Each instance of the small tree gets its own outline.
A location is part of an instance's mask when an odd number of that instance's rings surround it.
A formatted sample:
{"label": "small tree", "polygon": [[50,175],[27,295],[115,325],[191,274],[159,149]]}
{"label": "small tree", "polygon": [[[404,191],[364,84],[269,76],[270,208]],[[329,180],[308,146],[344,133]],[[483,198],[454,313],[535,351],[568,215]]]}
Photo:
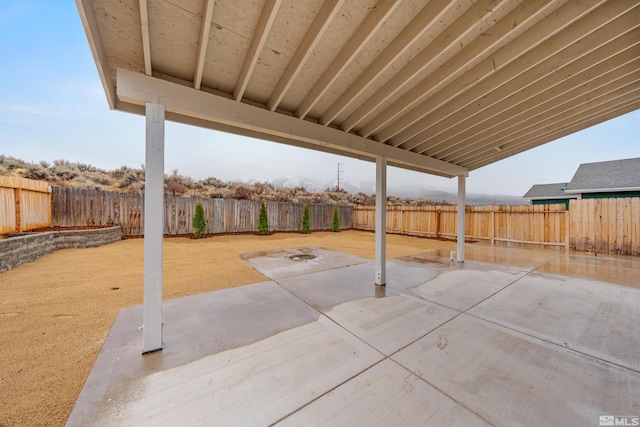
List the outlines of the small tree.
{"label": "small tree", "polygon": [[196,208],[194,216],[192,221],[192,225],[194,230],[194,238],[200,238],[205,237],[206,233],[206,228],[207,222],[205,216],[203,205],[198,201]]}
{"label": "small tree", "polygon": [[309,234],[311,230],[310,231],[311,226],[310,221],[310,216],[309,212],[308,205],[304,204],[304,211],[302,221],[302,233]]}
{"label": "small tree", "polygon": [[266,206],[264,202],[265,201],[262,201],[260,211],[258,223],[258,228],[259,234],[263,235],[267,235],[269,231],[268,224],[268,218]]}
{"label": "small tree", "polygon": [[337,204],[334,208],[333,213],[332,224],[332,228],[334,232],[340,232],[340,220],[338,210],[338,206]]}

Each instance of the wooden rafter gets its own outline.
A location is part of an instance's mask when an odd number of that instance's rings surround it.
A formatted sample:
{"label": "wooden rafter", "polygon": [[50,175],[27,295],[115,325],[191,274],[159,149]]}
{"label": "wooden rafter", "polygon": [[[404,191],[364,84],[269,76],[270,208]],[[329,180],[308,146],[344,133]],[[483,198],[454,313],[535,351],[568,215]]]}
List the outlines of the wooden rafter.
{"label": "wooden rafter", "polygon": [[637,90],[634,97],[633,95],[627,102],[621,102],[621,100],[612,101],[607,109],[605,105],[596,105],[592,113],[575,117],[573,121],[565,124],[562,128],[551,128],[547,127],[545,132],[529,138],[525,137],[505,143],[502,150],[494,156],[486,154],[476,156],[469,164],[471,170],[479,168],[557,139],[569,135],[587,127],[593,126],[619,116],[636,110],[640,108],[640,94]]}
{"label": "wooden rafter", "polygon": [[[548,1],[544,0],[539,2],[526,1],[506,15],[490,28],[486,35],[475,40],[442,65],[421,82],[415,86],[413,90],[404,94],[362,128],[361,133],[369,135],[377,131],[376,139],[380,141],[387,141],[396,134],[412,124],[414,119],[409,113],[390,123],[391,119],[407,111],[410,106],[414,106],[420,101],[424,101],[448,85],[452,85],[464,75],[469,75],[465,81],[467,86],[456,85],[463,90],[473,83],[472,77],[479,81],[483,76],[480,71],[488,73],[495,72],[493,55],[551,14],[565,1]],[[523,44],[534,40],[526,39]],[[392,146],[396,141],[389,141]]]}
{"label": "wooden rafter", "polygon": [[[497,2],[496,0],[481,0],[474,4],[458,19],[451,23],[450,30],[442,32],[415,57],[358,108],[341,124],[341,128],[346,131],[352,130],[389,99],[404,88],[403,82],[409,81],[439,60],[441,60],[440,53],[447,49],[455,48],[459,45],[458,41],[467,33],[484,24],[483,17],[491,13]],[[369,136],[365,133],[361,132],[361,136]],[[440,18],[437,23],[444,19]]]}
{"label": "wooden rafter", "polygon": [[147,0],[139,0],[140,15],[141,25],[141,30],[143,49],[143,54],[145,70],[145,74],[152,75],[151,51],[150,44],[149,24]]}
{"label": "wooden rafter", "polygon": [[[628,93],[632,86],[640,81],[640,76],[636,73],[609,84],[600,87],[574,100],[546,110],[520,122],[518,127],[500,132],[490,144],[501,146],[505,141],[512,142],[521,139],[525,136],[531,136],[540,133],[540,129],[546,128],[552,125],[557,126],[566,121],[575,123],[577,113],[581,114],[597,105],[601,105],[612,100],[619,101],[624,97],[628,97]],[[482,156],[487,150],[481,144],[475,145],[450,157],[443,157],[442,159],[451,162],[457,162],[468,163],[478,156]]]}
{"label": "wooden rafter", "polygon": [[267,108],[272,111],[276,109],[294,80],[298,75],[302,67],[320,39],[345,1],[346,0],[329,0],[324,2],[311,25],[305,35],[300,45],[296,51],[267,102]]}
{"label": "wooden rafter", "polygon": [[328,89],[331,84],[337,79],[344,70],[372,37],[388,17],[398,6],[402,0],[381,0],[372,10],[351,37],[307,95],[301,103],[296,112],[296,116],[303,119]]}
{"label": "wooden rafter", "polygon": [[[620,14],[615,5],[616,1],[599,8],[599,13],[591,14],[550,38],[501,69],[501,73],[491,73],[491,76],[466,91],[464,99],[459,97],[449,102],[442,104],[426,118],[418,121],[397,136],[395,140],[404,141],[400,147],[420,152],[429,148],[422,137],[432,128],[442,122],[441,126],[448,126],[453,122],[451,116],[468,105],[470,100],[476,100],[491,94],[492,99],[506,96],[544,77],[562,65],[567,63],[567,57],[579,58],[588,54],[606,41],[601,38],[616,31],[620,35],[628,31],[630,26],[638,26],[633,15],[624,15],[614,23],[609,22]],[[427,105],[422,105],[416,109],[419,116]]]}
{"label": "wooden rafter", "polygon": [[[541,81],[540,85],[532,85],[501,100],[489,108],[487,108],[470,118],[473,122],[461,121],[459,130],[451,130],[442,133],[431,139],[433,149],[427,150],[433,155],[447,157],[489,145],[495,140],[500,138],[499,134],[539,114],[564,105],[596,90],[605,84],[617,81],[640,68],[639,53],[631,48],[603,60],[597,60],[601,52],[596,51],[565,67],[562,73],[554,73]],[[607,49],[613,52],[615,47],[610,43],[597,50]],[[614,44],[627,41],[623,38],[615,40]],[[546,88],[539,86],[546,84]],[[513,100],[517,97],[518,101]]]}
{"label": "wooden rafter", "polygon": [[200,89],[202,81],[206,54],[207,51],[212,19],[215,0],[205,0],[204,5],[200,30],[199,42],[194,74],[193,83],[195,89]]}
{"label": "wooden rafter", "polygon": [[264,7],[254,34],[251,40],[250,46],[244,62],[234,90],[233,97],[236,101],[240,101],[245,91],[250,79],[263,47],[281,4],[283,0],[267,0]]}
{"label": "wooden rafter", "polygon": [[415,41],[431,28],[431,24],[444,12],[449,4],[449,0],[435,0],[428,3],[402,31],[366,69],[340,96],[322,115],[319,122],[324,125],[328,125],[341,113],[354,102],[361,93],[365,90],[401,56],[410,48]]}

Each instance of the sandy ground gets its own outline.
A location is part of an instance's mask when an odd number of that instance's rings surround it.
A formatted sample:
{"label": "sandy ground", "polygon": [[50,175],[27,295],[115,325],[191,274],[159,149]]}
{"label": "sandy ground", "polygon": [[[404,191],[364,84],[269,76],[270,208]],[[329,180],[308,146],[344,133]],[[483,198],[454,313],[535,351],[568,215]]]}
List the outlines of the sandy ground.
{"label": "sandy ground", "polygon": [[[64,425],[120,308],[142,304],[143,286],[143,239],[132,239],[97,248],[59,250],[37,261],[0,274],[0,427],[17,426],[49,426]],[[307,235],[297,234],[276,234],[269,236],[229,235],[197,240],[182,238],[164,239],[164,299],[173,298],[269,280],[236,257],[241,254],[255,251],[306,246],[317,246],[349,253],[369,259],[374,259],[374,233],[344,230],[340,233],[318,232]],[[387,235],[387,255],[391,258],[442,248],[455,248],[455,243],[405,236]]]}

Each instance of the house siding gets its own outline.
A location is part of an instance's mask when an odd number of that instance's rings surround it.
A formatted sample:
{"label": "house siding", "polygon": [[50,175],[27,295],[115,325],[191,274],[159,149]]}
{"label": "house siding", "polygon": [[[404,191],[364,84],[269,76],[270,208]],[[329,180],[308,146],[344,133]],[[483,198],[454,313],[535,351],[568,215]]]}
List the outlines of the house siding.
{"label": "house siding", "polygon": [[615,198],[621,198],[640,197],[640,191],[633,191],[629,192],[616,192],[582,193],[581,195],[582,199],[592,199]]}
{"label": "house siding", "polygon": [[532,200],[532,205],[540,205],[559,204],[564,204],[567,211],[568,209],[569,211],[569,199],[543,199],[539,200]]}

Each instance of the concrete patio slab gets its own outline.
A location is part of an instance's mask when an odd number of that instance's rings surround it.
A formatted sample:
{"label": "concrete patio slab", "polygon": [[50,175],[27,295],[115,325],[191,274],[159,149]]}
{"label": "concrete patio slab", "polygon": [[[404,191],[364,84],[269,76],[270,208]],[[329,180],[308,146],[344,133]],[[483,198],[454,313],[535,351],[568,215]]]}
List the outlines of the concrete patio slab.
{"label": "concrete patio slab", "polygon": [[[329,261],[335,262],[333,269],[280,278],[278,283],[302,300],[339,324],[344,328],[376,349],[388,355],[411,343],[446,321],[454,317],[458,312],[410,295],[404,295],[392,286],[382,287],[373,285],[374,264],[370,262],[339,268],[346,262],[339,256],[323,256],[324,265],[329,265]],[[388,272],[394,283],[418,283],[426,277],[432,277],[434,273],[406,262],[391,261]],[[282,266],[291,261],[287,261],[270,264],[260,261],[265,257],[259,257],[256,262],[269,277],[280,275]],[[308,254],[327,253],[316,248],[297,248],[298,251]],[[296,262],[300,264],[309,264],[307,272],[315,268],[313,260]],[[268,255],[286,259],[279,251]],[[252,265],[257,258],[247,258]]]}
{"label": "concrete patio slab", "polygon": [[469,313],[522,332],[593,356],[640,372],[640,334],[638,334],[638,324],[640,320],[639,290],[615,285],[560,276],[533,274],[525,277],[513,285],[469,311]]}
{"label": "concrete patio slab", "polygon": [[468,315],[462,314],[391,358],[491,424],[505,426],[530,426],[569,425],[598,426],[600,415],[615,414],[637,414],[640,410],[638,405],[640,394],[640,374],[606,362]]}
{"label": "concrete patio slab", "polygon": [[[539,272],[551,263],[555,270],[574,258],[556,250],[534,250],[529,257],[526,249],[497,248],[473,249],[470,261],[461,264],[449,261],[448,254],[430,252],[388,261],[389,286],[383,287],[373,285],[373,262],[314,247],[245,254],[243,258],[274,281],[164,302],[165,350],[141,356],[142,306],[122,309],[68,421],[68,425],[272,425],[486,425],[598,425],[600,415],[640,415],[640,314],[637,308],[640,289]],[[314,259],[291,261],[289,255],[315,255]]]}
{"label": "concrete patio slab", "polygon": [[104,415],[116,410],[122,394],[149,375],[162,370],[176,368],[200,359],[211,354],[242,347],[290,329],[318,321],[319,313],[271,281],[258,284],[169,300],[163,302],[164,334],[164,350],[141,356],[142,350],[141,332],[139,328],[142,324],[142,306],[121,309],[118,315],[71,415],[67,426],[100,425],[100,414]]}
{"label": "concrete patio slab", "polygon": [[103,412],[98,414],[99,425],[115,425],[126,419],[126,425],[222,425],[229,426],[270,425],[305,405],[309,400],[322,395],[353,377],[381,359],[381,355],[324,317],[317,321],[285,331],[244,347],[210,355],[178,367],[153,373],[132,385],[117,398],[111,400]]}
{"label": "concrete patio slab", "polygon": [[384,360],[360,375],[311,403],[276,425],[281,426],[325,426],[329,425],[350,426],[395,426],[408,425],[423,426],[427,425],[442,426],[486,426],[490,425],[467,409],[457,403],[391,360]]}
{"label": "concrete patio slab", "polygon": [[349,274],[342,269],[329,270],[311,273],[299,276],[278,279],[279,284],[302,300],[319,311],[323,312],[339,304],[360,299],[374,297],[382,292],[386,295],[398,295],[393,290],[377,287],[373,284],[373,280],[368,281]]}
{"label": "concrete patio slab", "polygon": [[[564,249],[556,248],[549,248],[545,249],[535,248],[527,248],[515,246],[493,245],[484,244],[465,245],[465,263],[470,261],[488,264],[499,265],[510,268],[515,267],[530,271],[539,267],[547,263],[554,258],[565,253]],[[435,257],[442,259],[450,259],[450,251],[442,250],[435,250],[416,255],[424,258]]]}
{"label": "concrete patio slab", "polygon": [[423,298],[460,311],[464,311],[477,304],[524,276],[526,272],[516,273],[497,269],[486,271],[488,270],[470,268],[468,263],[467,268],[441,271],[435,278],[409,290]]}
{"label": "concrete patio slab", "polygon": [[[408,262],[401,259],[393,259],[387,261],[386,269],[387,279],[386,287],[402,291],[431,279],[437,275],[437,270],[423,268],[414,262]],[[350,266],[342,270],[366,281],[373,283],[375,272],[375,262],[367,262],[369,263]]]}
{"label": "concrete patio slab", "polygon": [[[253,252],[241,255],[240,258],[248,263],[257,270],[266,276],[272,279],[277,279],[289,277],[293,277],[298,275],[321,271],[368,262],[368,260],[348,254],[339,253],[318,247],[304,247],[300,248],[296,248],[268,251]],[[313,256],[313,259],[305,259],[304,256]]]}
{"label": "concrete patio slab", "polygon": [[631,287],[640,288],[640,257],[624,256],[612,256],[590,252],[563,252],[557,257],[544,264],[538,271],[548,273],[575,277],[621,285]]}
{"label": "concrete patio slab", "polygon": [[350,332],[385,355],[389,355],[410,344],[445,322],[456,316],[459,312],[410,296],[401,294],[390,296],[364,298],[341,304],[322,312]]}

